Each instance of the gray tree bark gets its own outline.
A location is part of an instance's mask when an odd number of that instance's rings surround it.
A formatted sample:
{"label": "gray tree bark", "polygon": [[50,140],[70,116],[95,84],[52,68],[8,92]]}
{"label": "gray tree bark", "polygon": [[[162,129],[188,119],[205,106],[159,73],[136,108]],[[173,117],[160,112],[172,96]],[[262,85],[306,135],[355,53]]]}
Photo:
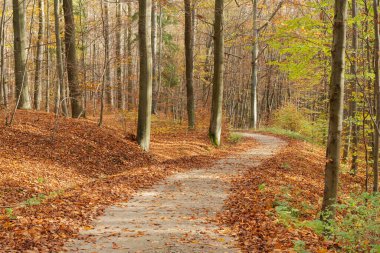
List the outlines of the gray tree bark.
{"label": "gray tree bark", "polygon": [[15,70],[16,96],[16,100],[18,101],[17,106],[18,109],[32,109],[31,100],[29,90],[28,75],[26,65],[26,51],[25,42],[26,38],[25,31],[25,0],[12,0],[13,6],[13,17],[14,39],[14,48]]}
{"label": "gray tree bark", "polygon": [[7,87],[5,79],[5,17],[6,7],[7,9],[6,1],[4,1],[2,6],[2,10],[0,24],[0,58],[1,56],[0,65],[0,86],[2,97],[4,107],[8,107],[8,94]]}
{"label": "gray tree bark", "polygon": [[194,32],[192,18],[192,9],[191,0],[184,0],[185,10],[185,46],[186,68],[186,83],[187,99],[187,103],[188,125],[189,129],[195,129],[195,104],[194,93],[193,82],[194,62],[193,58],[194,53],[193,51],[194,47],[193,42]]}
{"label": "gray tree bark", "polygon": [[224,39],[223,24],[224,0],[220,0],[215,2],[215,10],[214,33],[214,70],[213,83],[212,98],[211,115],[211,119],[209,131],[209,136],[213,144],[220,147],[221,141],[222,122],[223,100],[223,84],[224,62]]}
{"label": "gray tree bark", "polygon": [[253,39],[252,48],[252,64],[251,97],[251,109],[250,122],[249,124],[250,128],[254,128],[255,129],[257,128],[258,114],[257,105],[258,107],[257,98],[258,74],[258,35],[259,35],[258,30],[257,21],[258,23],[257,16],[257,0],[253,0],[253,36],[252,41]]}
{"label": "gray tree bark", "polygon": [[73,5],[72,0],[63,0],[63,5],[65,24],[65,48],[67,63],[67,70],[69,87],[72,111],[72,117],[75,118],[82,116],[83,109],[81,104],[82,100],[82,96],[78,80],[77,56],[76,54],[75,25],[73,11]]}
{"label": "gray tree bark", "polygon": [[[63,114],[67,116],[68,111],[67,110],[67,104],[65,99],[64,90],[64,71],[63,67],[62,50],[62,44],[60,34],[59,8],[59,0],[54,0],[54,11],[55,23],[54,21],[55,27],[56,49],[56,67],[57,71],[58,79],[56,83],[55,100],[55,113],[58,114],[60,106],[62,106],[62,110]],[[62,103],[61,102],[61,97],[63,98]]]}
{"label": "gray tree bark", "polygon": [[127,79],[128,99],[127,97],[128,103],[128,110],[132,110],[133,108],[133,84],[132,75],[133,71],[132,58],[132,3],[128,1],[127,9],[128,7],[128,22],[127,27],[128,25],[127,38]]}
{"label": "gray tree bark", "polygon": [[325,179],[324,186],[324,194],[322,207],[322,211],[326,213],[327,217],[323,215],[322,219],[330,219],[335,217],[335,204],[337,199],[338,181],[340,162],[341,134],[342,130],[343,112],[344,86],[345,55],[346,41],[346,29],[347,7],[347,0],[335,0],[334,11],[333,39],[332,50],[332,69],[330,82],[329,99],[330,108],[329,109],[329,127],[326,154]]}
{"label": "gray tree bark", "polygon": [[39,25],[38,32],[37,41],[36,45],[37,51],[35,62],[35,66],[34,99],[34,109],[39,110],[41,109],[42,91],[42,81],[41,74],[43,58],[43,47],[44,33],[45,25],[44,4],[44,0],[38,0],[38,21]]}
{"label": "gray tree bark", "polygon": [[119,111],[124,109],[124,92],[122,80],[122,73],[121,60],[122,62],[121,55],[121,28],[122,24],[121,15],[121,6],[120,2],[117,2],[116,5],[116,53],[115,51],[116,57],[116,66],[117,92],[117,103]]}
{"label": "gray tree bark", "polygon": [[138,117],[137,140],[142,149],[149,152],[150,141],[151,121],[152,97],[152,58],[151,35],[151,12],[152,4],[151,0],[139,0],[139,40],[140,62],[140,81]]}
{"label": "gray tree bark", "polygon": [[[108,1],[104,1],[103,5],[104,15],[104,32],[103,37],[104,35],[105,50],[105,54],[106,62],[109,63],[110,57],[110,48],[109,50],[110,45],[109,38],[110,38],[109,31],[109,5]],[[108,64],[104,67],[106,67],[105,72],[105,79],[106,85],[105,89],[106,103],[112,107],[113,107],[114,103],[112,93],[111,77],[111,73],[109,64]]]}
{"label": "gray tree bark", "polygon": [[50,38],[50,5],[49,0],[46,0],[46,37],[47,35],[46,42],[45,50],[46,58],[46,67],[45,71],[46,75],[45,86],[46,90],[45,91],[45,108],[46,112],[50,112],[50,54],[49,50]]}
{"label": "gray tree bark", "polygon": [[152,22],[151,27],[152,27],[151,31],[152,47],[152,74],[153,78],[152,85],[153,92],[152,105],[152,112],[153,114],[157,114],[158,97],[158,93],[157,72],[157,0],[152,0],[151,21]]}
{"label": "gray tree bark", "polygon": [[[358,134],[359,129],[356,118],[357,108],[356,95],[358,91],[358,85],[356,76],[357,74],[357,66],[358,46],[359,48],[358,41],[358,27],[357,22],[354,22],[352,29],[352,51],[353,49],[352,58],[352,62],[350,70],[352,76],[354,76],[354,80],[352,82],[352,88],[350,105],[351,109],[350,110],[352,113],[351,118],[352,116],[352,152],[351,173],[356,175],[358,166],[358,153],[357,155],[358,150],[359,132]],[[352,18],[355,19],[357,15],[358,8],[357,5],[356,0],[352,0]]]}
{"label": "gray tree bark", "polygon": [[375,129],[374,134],[373,167],[373,191],[376,192],[378,191],[378,177],[379,155],[379,150],[380,134],[379,130],[380,124],[380,74],[379,70],[380,64],[380,55],[379,57],[380,49],[380,44],[379,23],[378,2],[377,0],[373,0],[374,18],[375,45],[374,52],[374,60],[375,64],[374,68],[375,76],[375,81],[374,88],[375,94],[376,116]]}

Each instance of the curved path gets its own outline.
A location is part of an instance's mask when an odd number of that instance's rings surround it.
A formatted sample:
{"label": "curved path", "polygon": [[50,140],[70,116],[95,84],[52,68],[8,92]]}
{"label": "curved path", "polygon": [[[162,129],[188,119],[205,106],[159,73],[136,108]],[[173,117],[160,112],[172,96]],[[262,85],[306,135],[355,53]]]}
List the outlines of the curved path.
{"label": "curved path", "polygon": [[247,137],[255,138],[260,145],[244,153],[219,160],[212,168],[195,170],[174,175],[150,189],[139,192],[127,203],[123,203],[107,208],[104,215],[94,222],[94,229],[81,231],[82,239],[71,240],[66,246],[67,252],[96,252],[100,253],[113,252],[221,252],[241,252],[235,246],[234,238],[228,235],[228,229],[220,228],[212,221],[217,213],[221,211],[225,200],[228,196],[229,184],[228,178],[242,172],[250,167],[258,165],[262,159],[269,158],[283,146],[285,142],[275,137],[258,134],[242,134]]}

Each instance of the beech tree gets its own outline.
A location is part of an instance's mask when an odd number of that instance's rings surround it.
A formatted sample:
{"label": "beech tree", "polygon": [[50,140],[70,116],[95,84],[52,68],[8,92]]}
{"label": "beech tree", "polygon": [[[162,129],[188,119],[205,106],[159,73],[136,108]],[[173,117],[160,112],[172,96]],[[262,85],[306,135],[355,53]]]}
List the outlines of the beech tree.
{"label": "beech tree", "polygon": [[151,121],[152,99],[152,58],[151,35],[151,12],[152,4],[151,0],[139,0],[139,23],[138,27],[139,33],[139,42],[140,64],[139,96],[138,117],[137,140],[142,149],[149,152],[150,142]]}
{"label": "beech tree", "polygon": [[185,10],[185,46],[186,68],[186,83],[187,99],[187,103],[188,125],[189,129],[195,129],[195,103],[194,99],[193,76],[194,67],[193,46],[193,40],[194,36],[193,19],[192,14],[193,14],[191,6],[191,0],[184,0]]}
{"label": "beech tree", "polygon": [[26,47],[25,14],[25,10],[26,6],[25,1],[21,0],[12,0],[13,6],[13,17],[14,39],[14,61],[15,77],[17,108],[22,109],[30,109],[32,108],[29,89],[28,72],[26,66],[27,62],[26,51]]}
{"label": "beech tree", "polygon": [[224,0],[220,0],[215,2],[215,10],[214,33],[214,72],[213,81],[212,96],[211,115],[211,119],[209,131],[209,136],[213,144],[220,147],[221,141],[222,122],[223,100],[223,91],[224,55],[224,37],[223,24]]}
{"label": "beech tree", "polygon": [[374,159],[373,166],[373,191],[376,192],[378,191],[378,178],[379,156],[380,132],[379,128],[380,126],[380,74],[379,70],[380,66],[380,42],[379,25],[378,0],[373,0],[374,18],[375,45],[374,48],[374,71],[375,75],[374,92],[375,97],[376,117],[374,135],[374,146],[373,161]]}
{"label": "beech tree", "polygon": [[65,24],[65,47],[67,66],[67,71],[71,102],[72,116],[74,118],[82,117],[83,111],[81,103],[82,102],[81,95],[81,91],[79,86],[78,77],[77,55],[76,54],[75,26],[73,10],[73,5],[72,0],[63,0],[63,5]]}
{"label": "beech tree", "polygon": [[329,125],[327,146],[326,155],[324,194],[322,207],[322,211],[326,212],[327,218],[335,218],[335,204],[337,199],[338,183],[340,161],[341,137],[343,117],[344,82],[345,59],[346,41],[346,29],[347,7],[347,0],[335,0],[334,11],[333,38],[331,60],[332,58],[331,75],[329,93]]}
{"label": "beech tree", "polygon": [[44,0],[38,0],[38,22],[39,26],[38,31],[38,36],[36,45],[37,49],[37,54],[35,62],[35,72],[34,93],[34,107],[36,110],[40,110],[42,95],[42,80],[41,75],[43,56],[43,45],[45,25],[44,4]]}

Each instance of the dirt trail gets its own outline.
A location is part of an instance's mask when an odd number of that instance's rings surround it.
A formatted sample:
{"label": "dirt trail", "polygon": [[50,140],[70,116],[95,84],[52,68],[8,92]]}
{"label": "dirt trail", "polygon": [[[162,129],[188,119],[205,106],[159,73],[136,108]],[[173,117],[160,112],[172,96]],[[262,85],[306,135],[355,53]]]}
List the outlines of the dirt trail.
{"label": "dirt trail", "polygon": [[163,182],[149,189],[139,192],[127,203],[123,203],[107,208],[104,215],[94,222],[93,227],[80,232],[80,239],[70,241],[66,246],[67,252],[96,252],[100,253],[113,252],[241,252],[236,248],[234,238],[228,233],[228,229],[219,228],[213,221],[217,213],[222,210],[224,201],[228,195],[230,178],[248,168],[259,164],[262,159],[269,158],[283,146],[285,142],[275,137],[258,134],[243,134],[247,137],[255,138],[260,145],[244,153],[219,160],[212,168],[191,171],[174,175]]}

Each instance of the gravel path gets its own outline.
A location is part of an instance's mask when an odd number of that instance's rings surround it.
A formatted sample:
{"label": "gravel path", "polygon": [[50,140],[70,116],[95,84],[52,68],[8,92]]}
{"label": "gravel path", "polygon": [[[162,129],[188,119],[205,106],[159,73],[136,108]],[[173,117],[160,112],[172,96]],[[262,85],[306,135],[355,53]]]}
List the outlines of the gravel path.
{"label": "gravel path", "polygon": [[107,208],[104,215],[93,223],[94,229],[80,231],[81,239],[71,240],[66,246],[68,252],[89,252],[93,253],[120,252],[214,252],[222,253],[227,252],[241,252],[236,248],[234,239],[227,230],[217,226],[213,221],[215,215],[223,209],[224,202],[228,195],[229,187],[229,178],[252,166],[258,165],[261,160],[272,156],[286,143],[278,138],[259,134],[243,134],[244,136],[256,139],[260,145],[244,153],[219,160],[212,168],[195,170],[174,175],[163,182],[147,190],[139,192],[127,203],[123,203]]}

